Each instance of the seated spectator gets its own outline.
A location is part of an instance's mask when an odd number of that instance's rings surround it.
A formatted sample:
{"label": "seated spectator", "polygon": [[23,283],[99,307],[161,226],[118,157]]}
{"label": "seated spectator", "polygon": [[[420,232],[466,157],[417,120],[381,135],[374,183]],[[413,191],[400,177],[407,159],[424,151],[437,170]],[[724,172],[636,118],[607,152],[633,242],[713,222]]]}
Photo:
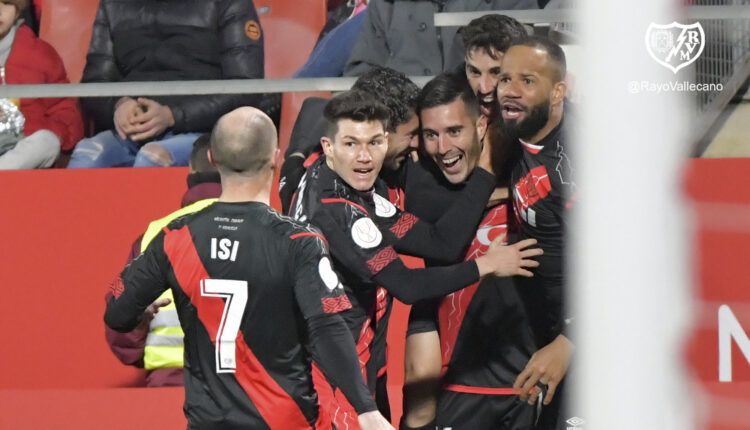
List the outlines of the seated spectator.
{"label": "seated spectator", "polygon": [[[97,13],[82,82],[106,82],[235,79],[263,78],[264,65],[262,32],[253,3],[247,0],[215,0],[159,1],[139,0],[124,2],[113,0],[102,0]],[[99,134],[80,142],[71,159],[70,167],[159,166],[187,165],[192,144],[200,133],[209,131],[220,116],[240,106],[259,104],[260,95],[211,95],[134,97],[105,97],[89,98],[82,101],[85,112],[93,119]]]}
{"label": "seated spectator", "polygon": [[431,76],[450,69],[455,64],[447,64],[445,59],[451,48],[457,31],[457,27],[444,27],[438,28],[434,26],[434,14],[438,12],[465,12],[522,9],[538,9],[536,0],[444,0],[440,2],[429,0],[371,0],[368,5],[363,25],[344,72],[344,76],[358,76],[375,66],[388,67],[409,75],[420,76]]}
{"label": "seated spectator", "polygon": [[[83,136],[83,126],[76,100],[72,98],[39,98],[35,99],[4,99],[1,104],[0,119],[3,129],[0,139],[0,169],[26,169],[52,166],[61,151],[70,151]],[[0,4],[0,77],[3,84],[32,84],[65,83],[69,82],[61,59],[52,46],[36,37],[31,29],[23,23],[20,17],[29,4],[28,0],[3,0]]]}
{"label": "seated spectator", "polygon": [[304,65],[294,74],[294,78],[313,77],[337,77],[342,76],[344,68],[353,48],[364,21],[366,2],[360,0],[349,18],[337,25],[318,41],[313,51]]}
{"label": "seated spectator", "polygon": [[[156,319],[146,319],[135,329],[126,333],[119,333],[105,326],[105,336],[111,350],[123,364],[146,368],[146,383],[147,387],[183,386],[183,333],[180,327],[171,293],[168,289],[160,299],[169,298],[172,303],[160,309],[160,317]],[[135,240],[128,257],[128,263],[139,256],[157,233],[172,220],[179,216],[197,211],[211,203],[221,194],[220,176],[215,166],[210,163],[207,155],[210,144],[210,134],[204,134],[194,142],[189,163],[190,169],[187,179],[188,189],[182,197],[181,209],[151,223],[146,232]],[[104,300],[110,301],[112,293],[108,290]]]}

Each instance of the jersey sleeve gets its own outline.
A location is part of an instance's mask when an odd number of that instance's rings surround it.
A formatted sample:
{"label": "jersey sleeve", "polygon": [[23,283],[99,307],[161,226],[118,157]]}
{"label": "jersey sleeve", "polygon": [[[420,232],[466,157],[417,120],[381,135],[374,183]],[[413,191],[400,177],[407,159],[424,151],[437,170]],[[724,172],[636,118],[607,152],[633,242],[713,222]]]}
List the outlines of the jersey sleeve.
{"label": "jersey sleeve", "polygon": [[348,228],[345,217],[355,216],[353,211],[341,211],[341,204],[335,203],[323,207],[313,218],[313,223],[322,230],[329,242],[332,254],[336,261],[365,281],[378,283],[387,289],[393,296],[406,303],[410,303],[428,298],[440,297],[458,290],[479,280],[479,273],[475,261],[470,261],[446,267],[434,267],[422,269],[409,269],[404,265],[394,247],[388,244],[383,234],[371,218],[361,215]]}
{"label": "jersey sleeve", "polygon": [[169,264],[163,248],[164,237],[163,231],[152,242],[143,254],[137,257],[124,269],[119,278],[114,281],[111,288],[113,296],[108,300],[104,317],[106,325],[116,331],[125,332],[133,330],[142,320],[144,310],[168,288],[167,273],[169,269]]}
{"label": "jersey sleeve", "polygon": [[485,209],[490,196],[496,185],[495,176],[483,169],[477,168],[459,197],[439,220],[433,224],[420,220],[408,213],[402,214],[396,225],[405,224],[401,221],[410,216],[412,220],[408,229],[401,228],[394,232],[399,239],[394,247],[400,252],[445,263],[451,263],[462,260],[465,251],[474,236]]}
{"label": "jersey sleeve", "polygon": [[292,235],[292,249],[294,253],[290,269],[293,273],[295,298],[305,320],[324,314],[334,314],[351,308],[351,304],[333,268],[323,236],[315,231],[306,231]]}

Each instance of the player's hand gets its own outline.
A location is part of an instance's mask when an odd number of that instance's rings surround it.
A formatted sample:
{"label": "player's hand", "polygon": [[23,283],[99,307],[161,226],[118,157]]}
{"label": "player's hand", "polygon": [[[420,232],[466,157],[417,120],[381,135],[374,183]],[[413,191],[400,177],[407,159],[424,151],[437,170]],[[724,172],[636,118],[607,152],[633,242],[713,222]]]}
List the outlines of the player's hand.
{"label": "player's hand", "polygon": [[147,98],[138,98],[136,103],[141,107],[141,111],[135,116],[136,125],[132,128],[131,140],[138,142],[149,140],[163,133],[175,123],[172,111],[169,107]]}
{"label": "player's hand", "polygon": [[519,395],[523,401],[527,401],[531,404],[535,403],[536,399],[537,384],[547,385],[547,392],[543,402],[546,406],[550,403],[560,382],[567,372],[574,347],[572,343],[562,334],[556,337],[552,342],[534,353],[524,369],[516,379],[513,388],[520,391]]}
{"label": "player's hand", "polygon": [[358,421],[360,426],[362,430],[395,430],[393,426],[382,416],[380,412],[376,410],[377,411],[373,411],[361,414],[358,417]]}
{"label": "player's hand", "polygon": [[516,276],[533,277],[532,272],[526,269],[538,267],[539,263],[531,258],[544,254],[542,248],[530,248],[538,243],[535,239],[526,239],[511,245],[503,245],[505,238],[506,237],[502,236],[495,239],[490,245],[488,252],[482,258],[487,257],[491,265],[491,273],[497,276],[503,277],[510,276]]}
{"label": "player's hand", "polygon": [[121,139],[125,139],[133,132],[133,128],[136,124],[135,117],[141,110],[136,100],[129,97],[124,97],[119,99],[116,105],[113,120],[116,132]]}
{"label": "player's hand", "polygon": [[152,319],[159,311],[161,307],[165,307],[171,303],[171,299],[167,298],[158,299],[148,306],[144,312],[145,317]]}

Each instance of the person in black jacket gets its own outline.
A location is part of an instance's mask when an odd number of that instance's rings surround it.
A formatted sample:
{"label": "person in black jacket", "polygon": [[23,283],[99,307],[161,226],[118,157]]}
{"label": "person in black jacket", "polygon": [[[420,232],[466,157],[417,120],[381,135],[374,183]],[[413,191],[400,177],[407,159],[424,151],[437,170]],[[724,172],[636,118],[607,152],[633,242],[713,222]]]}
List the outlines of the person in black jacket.
{"label": "person in black jacket", "polygon": [[[117,82],[264,78],[263,35],[252,0],[165,0],[161,1],[145,0],[128,1],[102,0],[97,13],[82,82]],[[69,167],[150,166],[187,165],[192,143],[202,133],[210,130],[221,115],[243,105],[258,105],[259,95],[212,95],[133,97],[100,97],[81,99],[85,112],[94,121],[98,134],[79,143],[71,158]]]}

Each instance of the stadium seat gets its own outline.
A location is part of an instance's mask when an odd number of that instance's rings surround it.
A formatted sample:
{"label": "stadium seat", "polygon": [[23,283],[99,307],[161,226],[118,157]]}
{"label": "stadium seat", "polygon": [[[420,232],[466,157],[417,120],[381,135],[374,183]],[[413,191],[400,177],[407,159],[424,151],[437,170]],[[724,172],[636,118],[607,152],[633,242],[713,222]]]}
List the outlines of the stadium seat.
{"label": "stadium seat", "polygon": [[40,26],[40,37],[54,47],[63,60],[70,82],[76,83],[80,81],[86,61],[86,56],[91,37],[93,24],[100,0],[44,0],[43,11]]}
{"label": "stadium seat", "polygon": [[314,97],[331,98],[331,92],[297,92],[295,93],[284,93],[282,97],[281,110],[281,115],[279,137],[279,143],[280,151],[283,155],[288,147],[292,129],[296,120],[304,100],[309,97]]}
{"label": "stadium seat", "polygon": [[271,79],[288,78],[300,67],[305,63],[314,46],[326,20],[326,0],[256,0],[255,5],[258,12],[262,28],[265,33],[265,77]]}

